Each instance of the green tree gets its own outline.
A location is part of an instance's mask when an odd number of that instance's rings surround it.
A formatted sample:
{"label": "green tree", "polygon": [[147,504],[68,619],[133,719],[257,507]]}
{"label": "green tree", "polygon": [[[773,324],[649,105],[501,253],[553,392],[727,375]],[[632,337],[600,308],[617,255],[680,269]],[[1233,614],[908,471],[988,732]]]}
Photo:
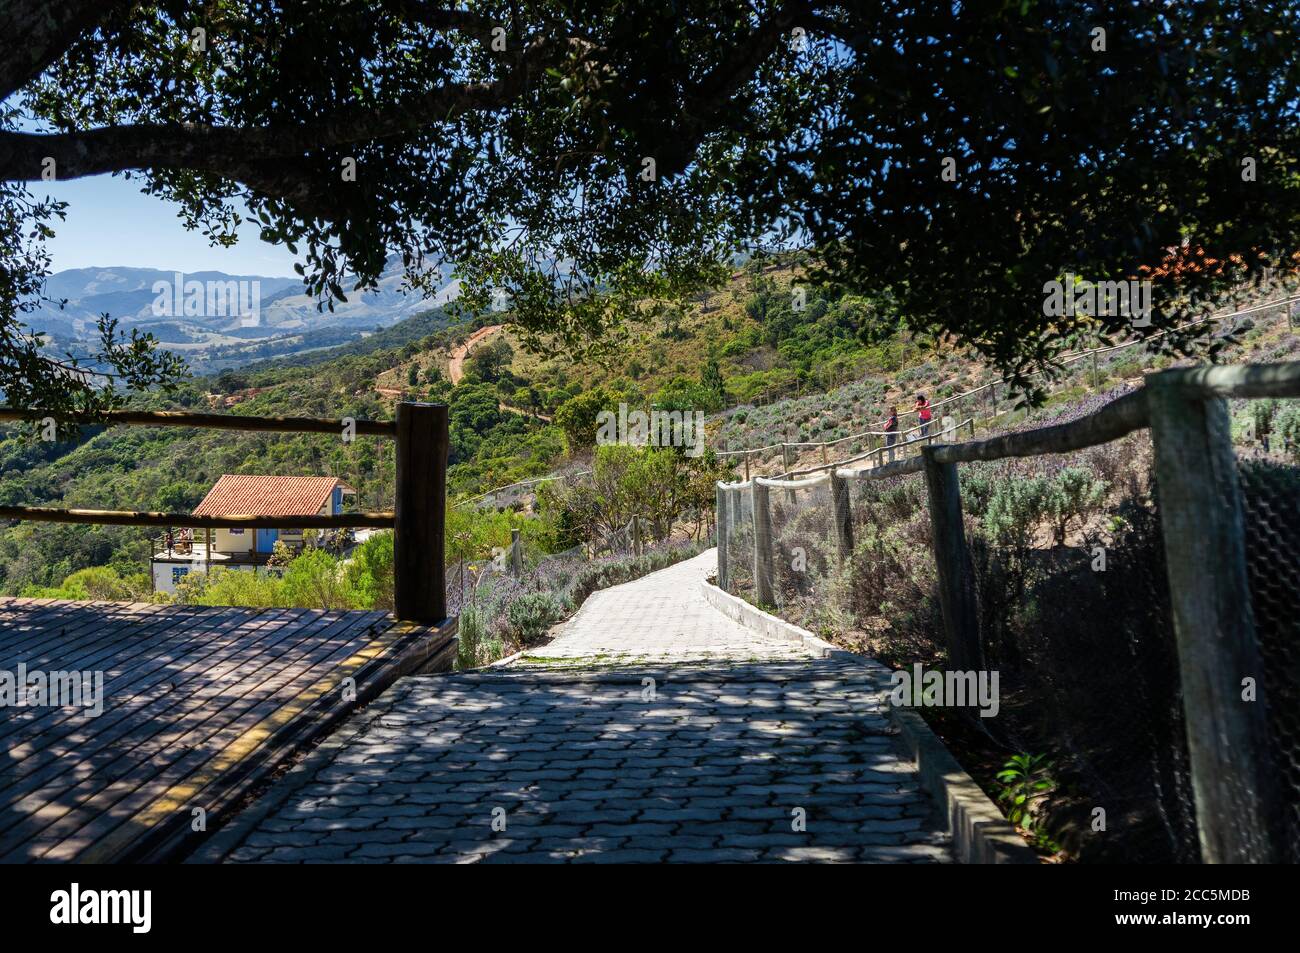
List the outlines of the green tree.
{"label": "green tree", "polygon": [[502,380],[503,376],[508,373],[510,364],[514,356],[514,350],[505,339],[498,336],[477,347],[467,363],[466,376],[483,382],[494,383]]}
{"label": "green tree", "polygon": [[308,549],[287,565],[281,583],[281,602],[289,606],[326,609],[346,609],[355,607],[356,601],[353,591],[349,587],[339,560],[321,549]]}
{"label": "green tree", "polygon": [[[652,401],[656,409],[668,411],[680,411],[684,413],[693,413],[697,411],[708,412],[719,410],[723,405],[722,394],[705,382],[697,382],[678,376],[669,380],[655,393]],[[707,377],[707,368],[702,376]]]}
{"label": "green tree", "polygon": [[[224,245],[235,241],[243,201],[265,238],[300,254],[307,291],[330,303],[377,282],[395,252],[418,288],[441,280],[427,260],[456,262],[464,309],[484,311],[497,287],[509,292],[512,319],[527,340],[580,347],[651,300],[671,301],[729,272],[738,249],[794,237],[825,253],[809,280],[892,293],[912,330],[952,334],[1022,376],[1079,325],[1044,309],[1044,286],[1071,273],[1096,281],[1146,275],[1154,282],[1154,333],[1266,268],[1289,269],[1300,208],[1300,132],[1293,99],[1300,80],[1292,6],[1237,0],[1112,4],[1099,37],[1096,3],[1079,0],[922,6],[903,0],[851,5],[834,0],[687,0],[665,18],[658,3],[477,0],[466,8],[399,0],[328,2],[20,0],[7,7],[0,48],[0,304],[0,389],[18,406],[101,404],[170,373],[145,339],[114,337],[101,348],[114,390],[67,372],[24,322],[44,294],[45,242],[64,208],[34,199],[25,183],[112,173],[135,173],[148,191],[178,204],[183,221]],[[1105,331],[1127,334],[1131,316],[1108,315]]]}
{"label": "green tree", "polygon": [[584,453],[595,446],[598,426],[597,417],[604,410],[616,410],[612,396],[604,387],[597,387],[565,400],[557,409],[554,419],[556,424],[563,429],[570,454]]}
{"label": "green tree", "polygon": [[473,457],[484,436],[503,421],[496,393],[490,385],[463,381],[451,393],[449,412],[450,462],[457,463]]}
{"label": "green tree", "polygon": [[394,586],[394,564],[393,533],[382,532],[374,535],[354,550],[346,566],[345,572],[347,585],[354,595],[357,608],[387,610],[393,610]]}
{"label": "green tree", "polygon": [[721,371],[716,344],[711,346],[707,362],[701,370],[700,379],[701,386],[707,393],[711,395],[710,406],[702,409],[713,410],[718,410],[725,406],[726,399],[725,382]]}

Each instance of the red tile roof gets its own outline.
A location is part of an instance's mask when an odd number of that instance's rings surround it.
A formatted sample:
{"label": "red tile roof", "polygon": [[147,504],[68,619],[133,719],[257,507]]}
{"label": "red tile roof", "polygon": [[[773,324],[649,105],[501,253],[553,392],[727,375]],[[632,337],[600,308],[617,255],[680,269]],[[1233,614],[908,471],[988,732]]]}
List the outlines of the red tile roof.
{"label": "red tile roof", "polygon": [[194,511],[194,515],[263,515],[267,516],[316,515],[325,504],[336,486],[342,486],[346,492],[354,492],[351,487],[334,477],[241,475],[226,474],[221,477]]}

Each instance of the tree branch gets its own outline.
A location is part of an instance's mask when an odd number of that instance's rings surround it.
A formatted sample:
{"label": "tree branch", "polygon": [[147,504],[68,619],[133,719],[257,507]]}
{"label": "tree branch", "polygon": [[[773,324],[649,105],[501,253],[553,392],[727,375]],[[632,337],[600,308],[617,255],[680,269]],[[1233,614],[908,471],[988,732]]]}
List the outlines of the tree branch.
{"label": "tree branch", "polygon": [[0,101],[4,100],[43,71],[66,50],[79,35],[99,24],[119,9],[130,5],[128,0],[6,0],[0,7]]}
{"label": "tree branch", "polygon": [[657,168],[660,175],[670,176],[682,172],[690,162],[702,140],[728,113],[735,95],[751,80],[761,64],[808,14],[809,4],[804,0],[790,0],[753,31],[748,38],[732,45],[730,54],[686,95],[681,120],[674,125],[674,141],[660,144],[656,150]]}
{"label": "tree branch", "polygon": [[233,127],[198,124],[113,126],[83,131],[48,134],[0,132],[0,180],[25,181],[40,179],[45,159],[55,160],[55,175],[61,180],[119,171],[158,168],[186,168],[239,179],[235,171],[260,161],[300,157],[311,151],[403,135],[467,111],[486,111],[506,106],[521,96],[544,64],[560,49],[587,42],[570,38],[562,40],[537,39],[518,52],[512,72],[495,81],[443,87],[405,99],[383,109],[350,107],[309,123],[275,123],[259,127]]}
{"label": "tree branch", "polygon": [[500,25],[490,19],[469,11],[442,8],[415,0],[382,0],[382,6],[401,19],[406,20],[437,31],[456,30],[479,36],[487,36],[494,26]]}

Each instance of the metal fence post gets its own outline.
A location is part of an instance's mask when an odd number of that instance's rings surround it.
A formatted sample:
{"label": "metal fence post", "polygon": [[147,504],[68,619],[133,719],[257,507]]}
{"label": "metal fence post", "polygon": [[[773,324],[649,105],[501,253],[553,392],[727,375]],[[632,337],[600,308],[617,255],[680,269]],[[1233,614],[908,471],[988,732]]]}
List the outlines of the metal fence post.
{"label": "metal fence post", "polygon": [[758,604],[769,606],[775,604],[773,592],[772,564],[773,560],[771,520],[768,487],[757,478],[752,481],[751,487],[754,527],[754,556],[753,565],[755,592],[755,600]]}
{"label": "metal fence post", "polygon": [[982,663],[978,609],[975,594],[974,575],[964,532],[957,463],[939,463],[934,457],[935,447],[923,447],[921,451],[929,499],[933,547],[938,577],[939,594],[951,669],[969,671],[980,670]]}
{"label": "metal fence post", "polygon": [[[1243,513],[1226,402],[1221,398],[1205,398],[1185,390],[1181,371],[1152,374],[1145,387],[1155,452],[1156,486],[1164,539],[1170,597],[1179,660],[1184,714],[1202,859],[1210,863],[1271,862],[1278,858],[1270,831],[1276,803],[1259,653],[1246,568]],[[1243,679],[1255,679],[1256,700],[1243,700]]]}
{"label": "metal fence post", "polygon": [[398,619],[428,624],[439,623],[446,617],[444,570],[445,541],[446,469],[448,454],[448,409],[446,405],[403,402],[397,405],[396,430],[396,483],[394,553],[394,614]]}

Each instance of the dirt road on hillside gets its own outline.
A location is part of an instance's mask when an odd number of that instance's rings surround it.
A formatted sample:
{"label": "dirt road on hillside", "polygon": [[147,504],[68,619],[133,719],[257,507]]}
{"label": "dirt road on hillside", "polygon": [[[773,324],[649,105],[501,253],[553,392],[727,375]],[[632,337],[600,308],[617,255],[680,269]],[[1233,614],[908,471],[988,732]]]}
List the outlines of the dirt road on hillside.
{"label": "dirt road on hillside", "polygon": [[[459,383],[463,377],[463,364],[470,350],[476,345],[493,334],[503,329],[505,325],[495,325],[481,328],[471,334],[464,343],[453,350],[450,355],[448,367],[448,377],[453,386]],[[501,402],[498,407],[504,411],[524,416],[533,416],[545,422],[550,423],[551,417],[541,414],[532,414],[530,411]]]}
{"label": "dirt road on hillside", "polygon": [[458,384],[463,376],[463,363],[470,350],[477,344],[486,338],[501,330],[505,325],[500,325],[487,326],[474,331],[463,344],[452,350],[449,361],[448,370],[449,381],[454,385]]}

